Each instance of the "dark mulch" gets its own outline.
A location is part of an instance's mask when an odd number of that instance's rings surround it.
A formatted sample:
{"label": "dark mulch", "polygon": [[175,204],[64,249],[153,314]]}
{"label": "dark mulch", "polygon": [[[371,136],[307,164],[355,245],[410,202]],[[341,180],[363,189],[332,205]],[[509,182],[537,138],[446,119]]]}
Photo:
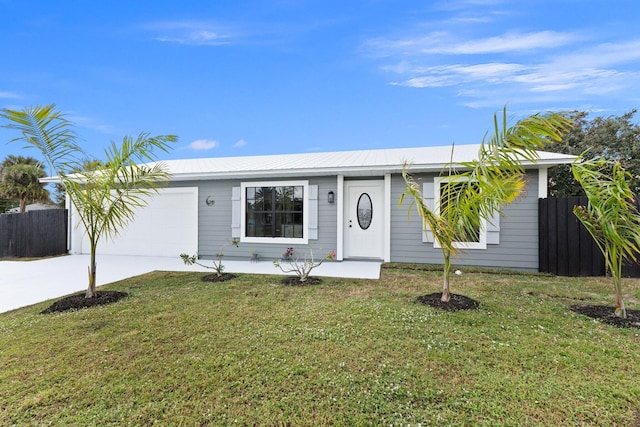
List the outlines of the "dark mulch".
{"label": "dark mulch", "polygon": [[451,293],[449,302],[442,302],[441,299],[442,293],[431,293],[433,294],[424,295],[417,298],[417,302],[436,308],[451,312],[462,310],[469,310],[478,309],[479,303],[475,300],[465,296]]}
{"label": "dark mulch", "polygon": [[615,308],[610,306],[596,305],[571,305],[571,310],[575,312],[598,320],[604,323],[621,328],[636,328],[640,329],[640,310],[626,310],[627,314],[626,320],[615,315]]}
{"label": "dark mulch", "polygon": [[321,279],[314,277],[308,277],[305,282],[300,282],[298,276],[288,276],[284,278],[283,278],[281,282],[282,284],[290,286],[299,286],[312,285],[316,285],[321,283]]}
{"label": "dark mulch", "polygon": [[230,273],[222,273],[221,275],[215,274],[211,274],[203,276],[201,280],[205,282],[224,282],[233,279],[237,277],[237,275]]}
{"label": "dark mulch", "polygon": [[76,294],[60,299],[39,314],[48,314],[56,312],[61,312],[96,306],[103,305],[115,302],[123,298],[128,296],[128,294],[124,292],[114,291],[97,291],[95,297],[91,298],[85,298],[85,292]]}

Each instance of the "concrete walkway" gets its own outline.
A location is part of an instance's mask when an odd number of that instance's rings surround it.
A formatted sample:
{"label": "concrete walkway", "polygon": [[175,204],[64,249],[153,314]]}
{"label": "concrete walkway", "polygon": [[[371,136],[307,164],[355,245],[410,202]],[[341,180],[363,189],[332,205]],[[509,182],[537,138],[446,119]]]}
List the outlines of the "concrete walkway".
{"label": "concrete walkway", "polygon": [[[0,261],[0,313],[54,298],[85,290],[88,284],[87,273],[89,255],[70,255],[60,257],[31,261]],[[97,259],[97,282],[98,286],[154,271],[193,271],[214,272],[199,266],[186,266],[180,258],[127,256],[99,255]],[[328,261],[312,271],[315,276],[377,279],[380,275],[380,262],[366,261],[354,261],[332,262]],[[271,260],[259,262],[224,260],[225,272],[238,273],[274,274],[283,275],[281,271],[273,266]],[[211,260],[202,260],[205,265],[213,265]]]}

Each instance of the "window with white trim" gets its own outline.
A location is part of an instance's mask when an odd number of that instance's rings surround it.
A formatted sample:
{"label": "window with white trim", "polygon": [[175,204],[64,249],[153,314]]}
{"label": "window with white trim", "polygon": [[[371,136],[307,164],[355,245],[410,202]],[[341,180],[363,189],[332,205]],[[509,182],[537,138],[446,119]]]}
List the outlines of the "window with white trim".
{"label": "window with white trim", "polygon": [[[457,192],[469,183],[468,178],[459,176],[447,176],[443,177],[435,177],[435,184],[434,193],[435,198],[438,202],[435,205],[435,211],[439,216],[441,207],[445,207],[447,203],[455,203],[457,196]],[[462,249],[486,249],[487,245],[487,220],[481,219],[479,227],[466,235],[458,242],[454,242],[454,247]],[[445,184],[453,181],[454,183],[447,187],[451,190],[449,194],[444,194]],[[435,238],[434,247],[441,247]],[[471,183],[474,188],[479,192],[479,188]]]}
{"label": "window with white trim", "polygon": [[241,202],[240,238],[242,242],[271,243],[308,243],[309,235],[309,215],[310,205],[308,181],[273,181],[269,182],[241,182],[240,204]]}

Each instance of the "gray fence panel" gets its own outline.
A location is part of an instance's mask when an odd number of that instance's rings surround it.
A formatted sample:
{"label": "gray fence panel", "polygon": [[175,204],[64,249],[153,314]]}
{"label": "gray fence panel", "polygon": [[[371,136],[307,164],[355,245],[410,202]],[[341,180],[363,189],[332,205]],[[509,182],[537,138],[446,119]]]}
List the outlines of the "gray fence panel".
{"label": "gray fence panel", "polygon": [[[564,198],[555,198],[539,199],[539,271],[562,276],[602,276],[606,275],[604,258],[599,248],[589,233],[573,213],[573,207],[577,205],[587,206],[588,202],[587,197],[568,197]],[[632,262],[623,265],[623,277],[640,277],[640,265]]]}
{"label": "gray fence panel", "polygon": [[64,209],[50,209],[14,214],[0,214],[0,258],[23,257],[39,257],[60,255],[67,253],[68,219],[68,212]]}

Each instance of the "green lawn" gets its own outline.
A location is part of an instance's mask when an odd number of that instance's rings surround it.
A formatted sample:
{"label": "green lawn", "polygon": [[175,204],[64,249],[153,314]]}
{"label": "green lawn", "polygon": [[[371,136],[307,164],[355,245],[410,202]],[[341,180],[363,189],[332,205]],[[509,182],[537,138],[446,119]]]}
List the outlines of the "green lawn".
{"label": "green lawn", "polygon": [[[131,297],[107,306],[59,314],[40,315],[47,302],[0,315],[0,425],[185,425],[455,425],[640,425],[640,329],[617,329],[572,312],[567,308],[576,303],[613,305],[613,289],[607,279],[578,279],[525,275],[467,273],[454,279],[452,290],[480,301],[480,310],[450,313],[414,303],[417,296],[440,290],[441,273],[397,268],[383,270],[381,281],[325,278],[320,286],[282,287],[277,276],[242,275],[226,283],[200,282],[202,274],[157,272],[105,287],[128,292]],[[640,280],[625,280],[624,289],[628,309],[640,309]]]}

